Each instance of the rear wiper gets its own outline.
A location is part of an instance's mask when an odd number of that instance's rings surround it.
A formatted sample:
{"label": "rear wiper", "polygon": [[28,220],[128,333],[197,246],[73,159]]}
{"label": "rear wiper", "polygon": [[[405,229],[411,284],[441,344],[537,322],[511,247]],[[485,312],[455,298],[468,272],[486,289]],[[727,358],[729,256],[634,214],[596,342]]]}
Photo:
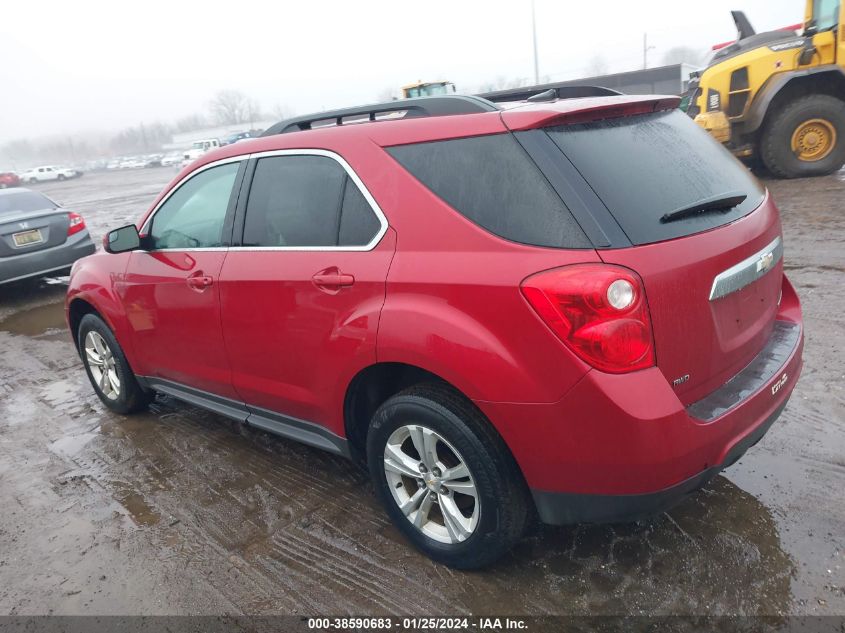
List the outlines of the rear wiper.
{"label": "rear wiper", "polygon": [[727,212],[739,205],[747,198],[747,195],[737,192],[728,192],[730,193],[719,194],[699,201],[691,205],[674,210],[663,215],[660,219],[661,223],[666,223],[689,216],[711,211],[718,211]]}

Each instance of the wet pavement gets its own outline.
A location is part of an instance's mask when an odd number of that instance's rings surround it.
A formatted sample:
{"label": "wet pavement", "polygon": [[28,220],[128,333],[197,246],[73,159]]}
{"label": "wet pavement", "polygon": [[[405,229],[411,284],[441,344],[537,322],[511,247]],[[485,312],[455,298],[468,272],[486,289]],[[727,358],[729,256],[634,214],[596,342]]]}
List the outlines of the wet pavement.
{"label": "wet pavement", "polygon": [[[126,417],[107,412],[93,393],[64,327],[61,284],[43,282],[0,286],[0,614],[443,614],[832,614],[845,613],[845,195],[845,172],[829,178],[767,182],[783,213],[787,270],[804,304],[806,329],[805,370],[786,411],[760,444],[701,492],[670,512],[636,525],[542,528],[493,569],[461,573],[433,563],[414,552],[386,519],[362,470],[338,457],[237,426],[218,416],[168,398],[158,398],[147,413]],[[159,169],[86,175],[82,180],[40,186],[50,196],[83,214],[97,241],[105,230],[135,220],[175,172]]]}

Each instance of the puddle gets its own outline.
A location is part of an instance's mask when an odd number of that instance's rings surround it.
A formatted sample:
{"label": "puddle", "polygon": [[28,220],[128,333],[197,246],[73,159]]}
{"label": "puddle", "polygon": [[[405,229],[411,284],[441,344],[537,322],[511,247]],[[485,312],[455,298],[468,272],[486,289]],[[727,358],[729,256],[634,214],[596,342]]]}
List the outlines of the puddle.
{"label": "puddle", "polygon": [[5,331],[14,334],[32,337],[44,335],[53,336],[66,335],[67,332],[64,313],[64,307],[62,303],[51,303],[15,313],[0,321],[0,331]]}
{"label": "puddle", "polygon": [[142,495],[135,491],[130,491],[126,490],[116,495],[116,499],[127,511],[132,520],[138,525],[145,526],[151,526],[157,524],[160,520],[160,515],[154,510],[150,506]]}

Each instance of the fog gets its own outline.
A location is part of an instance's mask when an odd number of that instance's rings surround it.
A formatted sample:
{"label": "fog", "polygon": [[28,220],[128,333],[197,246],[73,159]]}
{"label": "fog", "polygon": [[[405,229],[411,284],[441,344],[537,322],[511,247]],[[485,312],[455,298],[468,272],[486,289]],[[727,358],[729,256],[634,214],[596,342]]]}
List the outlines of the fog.
{"label": "fog", "polygon": [[[115,133],[126,127],[171,122],[198,112],[207,117],[214,94],[224,89],[241,91],[268,115],[298,113],[377,100],[397,94],[400,85],[419,79],[449,79],[462,91],[534,80],[530,1],[446,1],[377,3],[321,2],[166,2],[151,0],[135,4],[96,0],[77,3],[44,1],[4,3],[0,34],[0,146],[14,140]],[[803,21],[802,0],[711,0],[701,3],[668,0],[646,3],[623,1],[584,3],[536,0],[536,24],[540,79],[567,80],[601,71],[616,72],[643,67],[643,32],[649,33],[648,65],[660,66],[671,48],[687,46],[700,61],[712,44],[733,39],[736,32],[728,10],[742,8],[759,32]]]}

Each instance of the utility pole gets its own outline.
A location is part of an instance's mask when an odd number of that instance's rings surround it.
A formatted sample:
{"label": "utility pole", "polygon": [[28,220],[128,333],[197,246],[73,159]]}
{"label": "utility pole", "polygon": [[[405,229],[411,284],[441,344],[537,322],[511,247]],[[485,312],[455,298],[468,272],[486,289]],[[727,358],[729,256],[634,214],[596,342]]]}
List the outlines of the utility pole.
{"label": "utility pole", "polygon": [[534,57],[534,79],[535,85],[539,84],[539,68],[538,63],[537,40],[536,29],[535,6],[535,0],[532,0],[531,6],[532,16],[533,53]]}
{"label": "utility pole", "polygon": [[647,42],[647,33],[643,33],[643,70],[647,69],[647,55],[649,50],[655,49],[655,46],[649,46]]}

